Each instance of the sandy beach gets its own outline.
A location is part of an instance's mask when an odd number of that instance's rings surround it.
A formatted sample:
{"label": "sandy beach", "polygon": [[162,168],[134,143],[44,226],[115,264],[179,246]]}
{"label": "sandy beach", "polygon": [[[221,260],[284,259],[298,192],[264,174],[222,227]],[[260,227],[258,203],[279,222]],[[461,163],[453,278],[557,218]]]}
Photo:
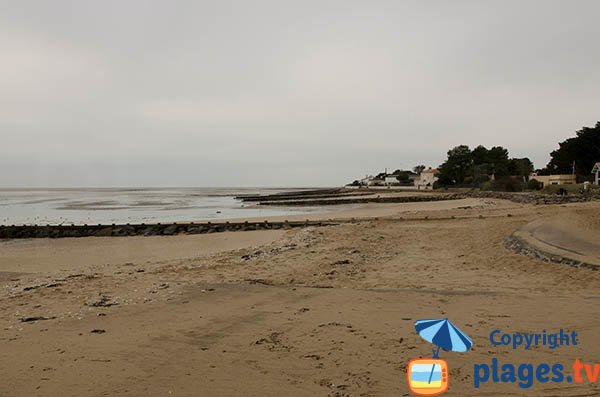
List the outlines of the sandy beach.
{"label": "sandy beach", "polygon": [[521,397],[600,397],[600,142],[598,52],[600,1],[293,1],[35,1],[3,2],[0,24],[0,397]]}
{"label": "sandy beach", "polygon": [[[526,234],[533,244],[552,245],[554,255],[579,255],[591,263],[599,263],[598,246],[600,239],[599,202],[537,206],[499,199],[470,199],[436,202],[362,205],[335,212],[335,218],[356,219],[339,225],[288,230],[233,232],[188,236],[14,240],[0,242],[0,355],[2,396],[80,396],[84,395],[207,396],[409,396],[405,371],[409,359],[431,356],[431,347],[414,332],[415,319],[448,317],[473,338],[474,348],[467,353],[442,352],[450,367],[449,396],[481,395],[600,396],[598,383],[537,383],[525,390],[515,383],[489,382],[474,390],[474,363],[490,363],[492,358],[511,363],[561,362],[568,366],[575,360],[600,362],[599,271],[538,260],[506,248],[505,240],[514,233]],[[580,344],[553,350],[542,347],[526,350],[491,345],[488,336],[494,328],[509,332],[548,332],[562,328],[577,331]],[[327,219],[331,214],[309,215]]]}

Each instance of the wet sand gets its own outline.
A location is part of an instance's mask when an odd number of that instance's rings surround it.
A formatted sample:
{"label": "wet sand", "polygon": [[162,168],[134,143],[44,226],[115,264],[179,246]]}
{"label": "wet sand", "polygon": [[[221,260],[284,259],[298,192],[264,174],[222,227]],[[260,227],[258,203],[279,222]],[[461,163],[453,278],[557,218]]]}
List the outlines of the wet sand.
{"label": "wet sand", "polygon": [[115,266],[130,264],[150,264],[172,259],[189,259],[228,250],[232,250],[271,243],[283,236],[283,231],[277,230],[251,231],[243,233],[230,233],[194,235],[160,236],[133,236],[125,238],[103,237],[91,237],[51,239],[47,238],[4,241],[0,241],[0,272],[42,273],[64,271],[93,271],[100,272],[104,270],[113,271]]}
{"label": "wet sand", "polygon": [[[412,325],[417,318],[448,317],[474,339],[474,349],[466,354],[442,352],[450,367],[450,396],[481,395],[591,396],[600,394],[598,384],[537,383],[530,389],[521,389],[515,384],[489,382],[477,390],[473,388],[473,365],[497,358],[502,362],[564,363],[568,367],[576,358],[595,363],[600,355],[600,274],[596,271],[538,261],[505,248],[504,240],[513,232],[537,220],[577,215],[581,220],[597,219],[600,202],[559,206],[533,206],[497,200],[474,199],[468,202],[443,202],[368,206],[348,211],[348,217],[373,216],[355,222],[318,228],[314,227],[265,234],[263,242],[243,231],[192,237],[233,238],[238,242],[201,248],[181,248],[178,237],[157,237],[157,257],[149,259],[141,244],[126,260],[107,252],[97,257],[92,247],[97,238],[80,239],[83,251],[89,241],[92,259],[65,266],[40,260],[30,272],[0,281],[0,362],[3,378],[0,382],[0,396],[108,395],[322,396],[409,396],[404,370],[409,359],[431,356],[431,346],[417,336]],[[513,350],[489,345],[488,334],[496,328],[512,332],[536,332],[564,328],[578,331],[580,345],[558,349]],[[126,246],[147,238],[111,238]],[[0,271],[17,271],[16,262],[5,268],[0,265]],[[30,249],[22,253],[31,258]]]}

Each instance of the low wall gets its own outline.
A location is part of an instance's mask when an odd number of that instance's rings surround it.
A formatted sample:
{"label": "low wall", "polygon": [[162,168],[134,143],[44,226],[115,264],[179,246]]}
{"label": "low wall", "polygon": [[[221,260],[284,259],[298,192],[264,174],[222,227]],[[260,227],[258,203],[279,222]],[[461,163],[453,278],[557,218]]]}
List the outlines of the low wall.
{"label": "low wall", "polygon": [[284,192],[261,195],[262,194],[256,194],[240,195],[235,197],[235,199],[246,201],[250,201],[273,200],[283,200],[288,198],[299,197],[313,197],[323,195],[332,195],[344,193],[342,188],[320,188],[322,189],[302,190],[290,191]]}
{"label": "low wall", "polygon": [[348,204],[384,203],[400,203],[419,202],[434,201],[453,200],[465,198],[463,194],[442,194],[426,195],[387,197],[365,197],[343,198],[329,200],[323,199],[290,200],[282,201],[260,201],[258,205],[279,206],[324,206]]}
{"label": "low wall", "polygon": [[260,202],[283,201],[315,200],[317,199],[332,198],[341,198],[349,196],[362,196],[373,195],[377,193],[372,191],[358,191],[354,192],[351,191],[347,192],[338,192],[322,194],[300,195],[271,195],[247,197],[243,197],[240,199],[244,202]]}
{"label": "low wall", "polygon": [[338,222],[328,221],[312,221],[259,222],[222,222],[214,223],[210,222],[202,223],[143,224],[83,225],[22,225],[0,226],[0,239],[43,238],[86,237],[94,236],[98,237],[119,236],[144,236],[216,233],[214,232],[284,229],[311,226],[323,226],[339,224]]}
{"label": "low wall", "polygon": [[515,202],[541,205],[548,204],[562,204],[580,202],[585,202],[600,199],[600,194],[595,193],[583,194],[555,195],[532,193],[517,193],[505,192],[483,191],[471,191],[462,193],[463,197],[486,198],[492,198],[509,200]]}
{"label": "low wall", "polygon": [[594,270],[599,270],[600,268],[597,264],[589,263],[560,255],[548,253],[520,238],[513,234],[506,239],[505,242],[506,247],[520,254],[522,254],[532,258],[542,260],[542,261],[563,264],[575,267],[582,267]]}

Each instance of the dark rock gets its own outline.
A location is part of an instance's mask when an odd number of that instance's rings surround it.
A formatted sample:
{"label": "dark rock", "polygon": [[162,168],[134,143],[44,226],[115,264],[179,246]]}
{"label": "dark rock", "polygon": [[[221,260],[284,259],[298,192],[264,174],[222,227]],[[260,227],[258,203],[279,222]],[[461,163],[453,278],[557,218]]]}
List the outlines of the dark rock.
{"label": "dark rock", "polygon": [[333,263],[335,265],[343,265],[350,264],[351,262],[351,261],[347,259],[342,259],[344,260],[339,260]]}
{"label": "dark rock", "polygon": [[163,235],[172,235],[176,234],[178,230],[178,226],[176,225],[169,225],[171,226],[167,226],[162,232]]}
{"label": "dark rock", "polygon": [[22,322],[31,322],[47,320],[55,319],[56,318],[55,316],[51,317],[37,316],[30,316],[28,317],[24,317],[19,320]]}

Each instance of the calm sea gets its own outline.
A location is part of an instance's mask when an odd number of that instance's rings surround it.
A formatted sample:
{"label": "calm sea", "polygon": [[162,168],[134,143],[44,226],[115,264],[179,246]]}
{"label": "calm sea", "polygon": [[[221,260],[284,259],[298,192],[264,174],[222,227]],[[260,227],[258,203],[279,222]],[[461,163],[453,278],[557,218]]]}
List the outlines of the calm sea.
{"label": "calm sea", "polygon": [[143,223],[207,220],[302,214],[325,210],[323,208],[261,207],[236,200],[235,196],[249,194],[267,194],[300,189],[255,188],[88,188],[86,189],[0,189],[0,224],[6,225],[17,224],[70,224]]}

